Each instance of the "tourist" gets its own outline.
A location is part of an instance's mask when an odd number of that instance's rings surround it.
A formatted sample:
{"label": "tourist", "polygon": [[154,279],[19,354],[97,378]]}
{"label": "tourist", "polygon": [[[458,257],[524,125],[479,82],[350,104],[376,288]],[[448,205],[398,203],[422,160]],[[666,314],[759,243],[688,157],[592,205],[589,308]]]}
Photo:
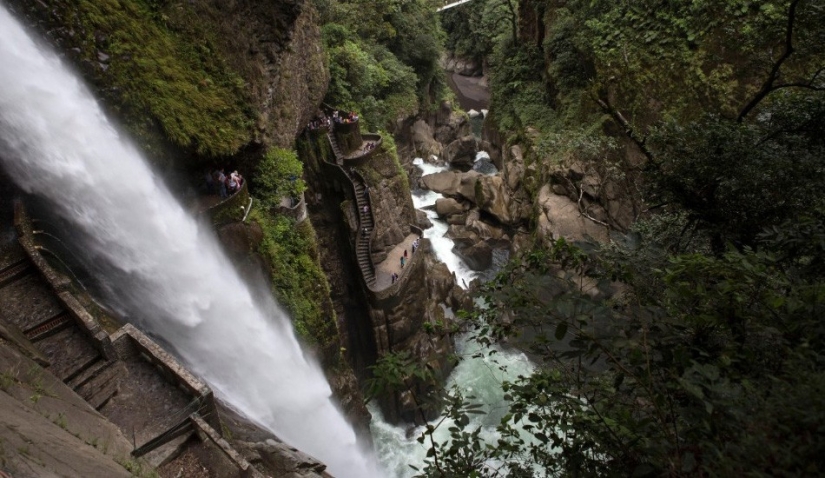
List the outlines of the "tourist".
{"label": "tourist", "polygon": [[406,250],[405,248],[403,257],[406,259],[408,257],[407,248]]}
{"label": "tourist", "polygon": [[241,182],[240,176],[237,171],[233,171],[229,176],[227,180],[227,190],[230,195],[236,193],[240,188]]}
{"label": "tourist", "polygon": [[364,197],[368,199],[369,197],[369,186],[367,185],[365,185],[364,191],[363,193]]}
{"label": "tourist", "polygon": [[363,208],[363,212],[366,216],[367,215],[369,211],[369,207],[368,205],[364,205]]}
{"label": "tourist", "polygon": [[400,268],[403,269],[406,261],[406,258],[403,256],[401,256],[400,261]]}
{"label": "tourist", "polygon": [[220,197],[223,199],[228,197],[226,186],[227,179],[222,168],[217,170],[217,174],[216,175],[215,180],[218,185]]}
{"label": "tourist", "polygon": [[207,167],[204,178],[205,182],[206,193],[211,195],[215,193],[216,191],[214,175],[214,171],[210,171]]}

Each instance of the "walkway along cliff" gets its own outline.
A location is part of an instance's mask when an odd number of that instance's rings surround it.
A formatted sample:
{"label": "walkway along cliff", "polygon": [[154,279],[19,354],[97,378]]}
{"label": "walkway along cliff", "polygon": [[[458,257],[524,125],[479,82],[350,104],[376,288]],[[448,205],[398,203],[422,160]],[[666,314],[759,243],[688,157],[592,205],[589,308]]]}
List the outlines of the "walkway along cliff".
{"label": "walkway along cliff", "polygon": [[[298,143],[299,153],[306,166],[310,217],[324,245],[322,252],[324,266],[333,288],[334,301],[342,305],[337,311],[348,356],[361,380],[370,377],[370,367],[383,355],[394,352],[409,353],[414,359],[431,368],[437,377],[444,378],[451,368],[446,358],[453,348],[449,335],[425,333],[423,325],[428,322],[435,330],[446,323],[445,308],[466,305],[466,297],[445,265],[437,261],[415,220],[406,174],[400,166],[392,139],[376,134],[360,134],[360,120],[344,124],[332,122],[332,127],[307,130]],[[416,415],[410,393],[403,392],[379,401],[389,421],[420,421],[422,417]],[[417,383],[416,394],[425,393],[432,384]],[[412,242],[418,240],[419,248],[412,253]],[[405,265],[401,268],[401,260],[406,250]],[[398,279],[393,282],[392,275],[397,273]]]}
{"label": "walkway along cliff", "polygon": [[[157,343],[130,324],[121,326],[69,277],[74,273],[64,261],[59,238],[46,230],[51,224],[30,218],[21,202],[15,203],[14,222],[18,241],[1,245],[0,274],[0,331],[4,343],[0,355],[10,382],[3,386],[4,392],[15,396],[17,387],[25,387],[25,374],[37,377],[37,398],[31,397],[27,404],[36,417],[39,413],[69,434],[54,431],[41,435],[32,417],[20,436],[27,444],[28,454],[7,455],[3,466],[17,477],[41,476],[56,472],[62,476],[99,476],[104,469],[107,476],[133,476],[127,470],[140,473],[154,469],[185,472],[194,463],[228,477],[294,476],[299,464],[311,474],[302,476],[326,476],[322,463],[274,441],[266,461],[281,462],[276,466],[260,463],[256,466],[223,437],[225,428],[211,389],[191,373]],[[60,449],[60,463],[52,463],[49,455]],[[87,412],[77,399],[85,400]],[[12,426],[8,416],[1,421]]]}

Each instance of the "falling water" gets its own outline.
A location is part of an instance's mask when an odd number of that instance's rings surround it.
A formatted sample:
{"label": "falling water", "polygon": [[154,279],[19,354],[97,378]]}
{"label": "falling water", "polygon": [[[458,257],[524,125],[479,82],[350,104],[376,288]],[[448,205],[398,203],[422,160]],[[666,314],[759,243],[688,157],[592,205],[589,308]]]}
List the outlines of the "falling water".
{"label": "falling water", "polygon": [[72,225],[88,266],[102,279],[109,300],[150,332],[164,338],[196,373],[205,379],[223,400],[294,446],[325,462],[334,476],[363,478],[376,475],[368,458],[357,449],[355,433],[330,400],[331,392],[318,365],[304,358],[285,313],[274,302],[256,300],[213,240],[181,207],[127,139],[110,124],[88,91],[60,62],[54,54],[39,48],[0,4],[0,157],[7,172],[23,190],[45,199],[54,211]]}

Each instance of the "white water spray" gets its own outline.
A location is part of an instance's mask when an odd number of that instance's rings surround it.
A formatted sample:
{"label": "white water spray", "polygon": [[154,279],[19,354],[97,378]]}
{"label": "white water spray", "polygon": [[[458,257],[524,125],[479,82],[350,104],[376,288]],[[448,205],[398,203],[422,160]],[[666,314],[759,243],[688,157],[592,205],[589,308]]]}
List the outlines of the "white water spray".
{"label": "white water spray", "polygon": [[370,460],[358,451],[354,432],[330,400],[331,392],[318,366],[304,358],[285,313],[271,301],[262,305],[256,301],[208,232],[201,231],[193,218],[176,202],[131,144],[110,125],[93,97],[53,54],[39,49],[8,11],[0,4],[0,157],[7,172],[23,190],[46,199],[55,211],[78,229],[87,264],[104,276],[110,300],[151,332],[164,338],[193,370],[208,382],[221,398],[292,445],[325,462],[336,477],[376,477]]}

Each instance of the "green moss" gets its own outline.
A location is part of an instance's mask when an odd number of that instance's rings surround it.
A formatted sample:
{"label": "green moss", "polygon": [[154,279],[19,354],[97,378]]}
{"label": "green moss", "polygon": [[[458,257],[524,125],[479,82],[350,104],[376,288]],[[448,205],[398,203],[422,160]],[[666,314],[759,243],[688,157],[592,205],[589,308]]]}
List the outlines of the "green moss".
{"label": "green moss", "polygon": [[[187,21],[173,22],[156,3],[137,0],[79,0],[71,12],[76,24],[82,25],[82,34],[78,40],[84,57],[97,59],[97,48],[102,48],[110,58],[106,72],[100,74],[98,80],[123,108],[128,126],[143,144],[150,140],[157,125],[173,144],[210,156],[232,155],[251,139],[252,120],[251,107],[244,91],[245,84],[242,78],[227,67],[215,47],[208,28],[197,21],[197,17],[190,15]],[[179,10],[189,8],[185,3],[165,6]]]}
{"label": "green moss", "polygon": [[331,304],[329,284],[319,263],[318,249],[315,232],[308,220],[297,224],[293,219],[280,215],[269,215],[259,208],[252,208],[249,218],[261,226],[264,236],[259,251],[267,261],[272,269],[272,281],[273,293],[290,314],[296,331],[301,338],[309,343],[324,347],[337,340],[337,332],[335,314]]}

